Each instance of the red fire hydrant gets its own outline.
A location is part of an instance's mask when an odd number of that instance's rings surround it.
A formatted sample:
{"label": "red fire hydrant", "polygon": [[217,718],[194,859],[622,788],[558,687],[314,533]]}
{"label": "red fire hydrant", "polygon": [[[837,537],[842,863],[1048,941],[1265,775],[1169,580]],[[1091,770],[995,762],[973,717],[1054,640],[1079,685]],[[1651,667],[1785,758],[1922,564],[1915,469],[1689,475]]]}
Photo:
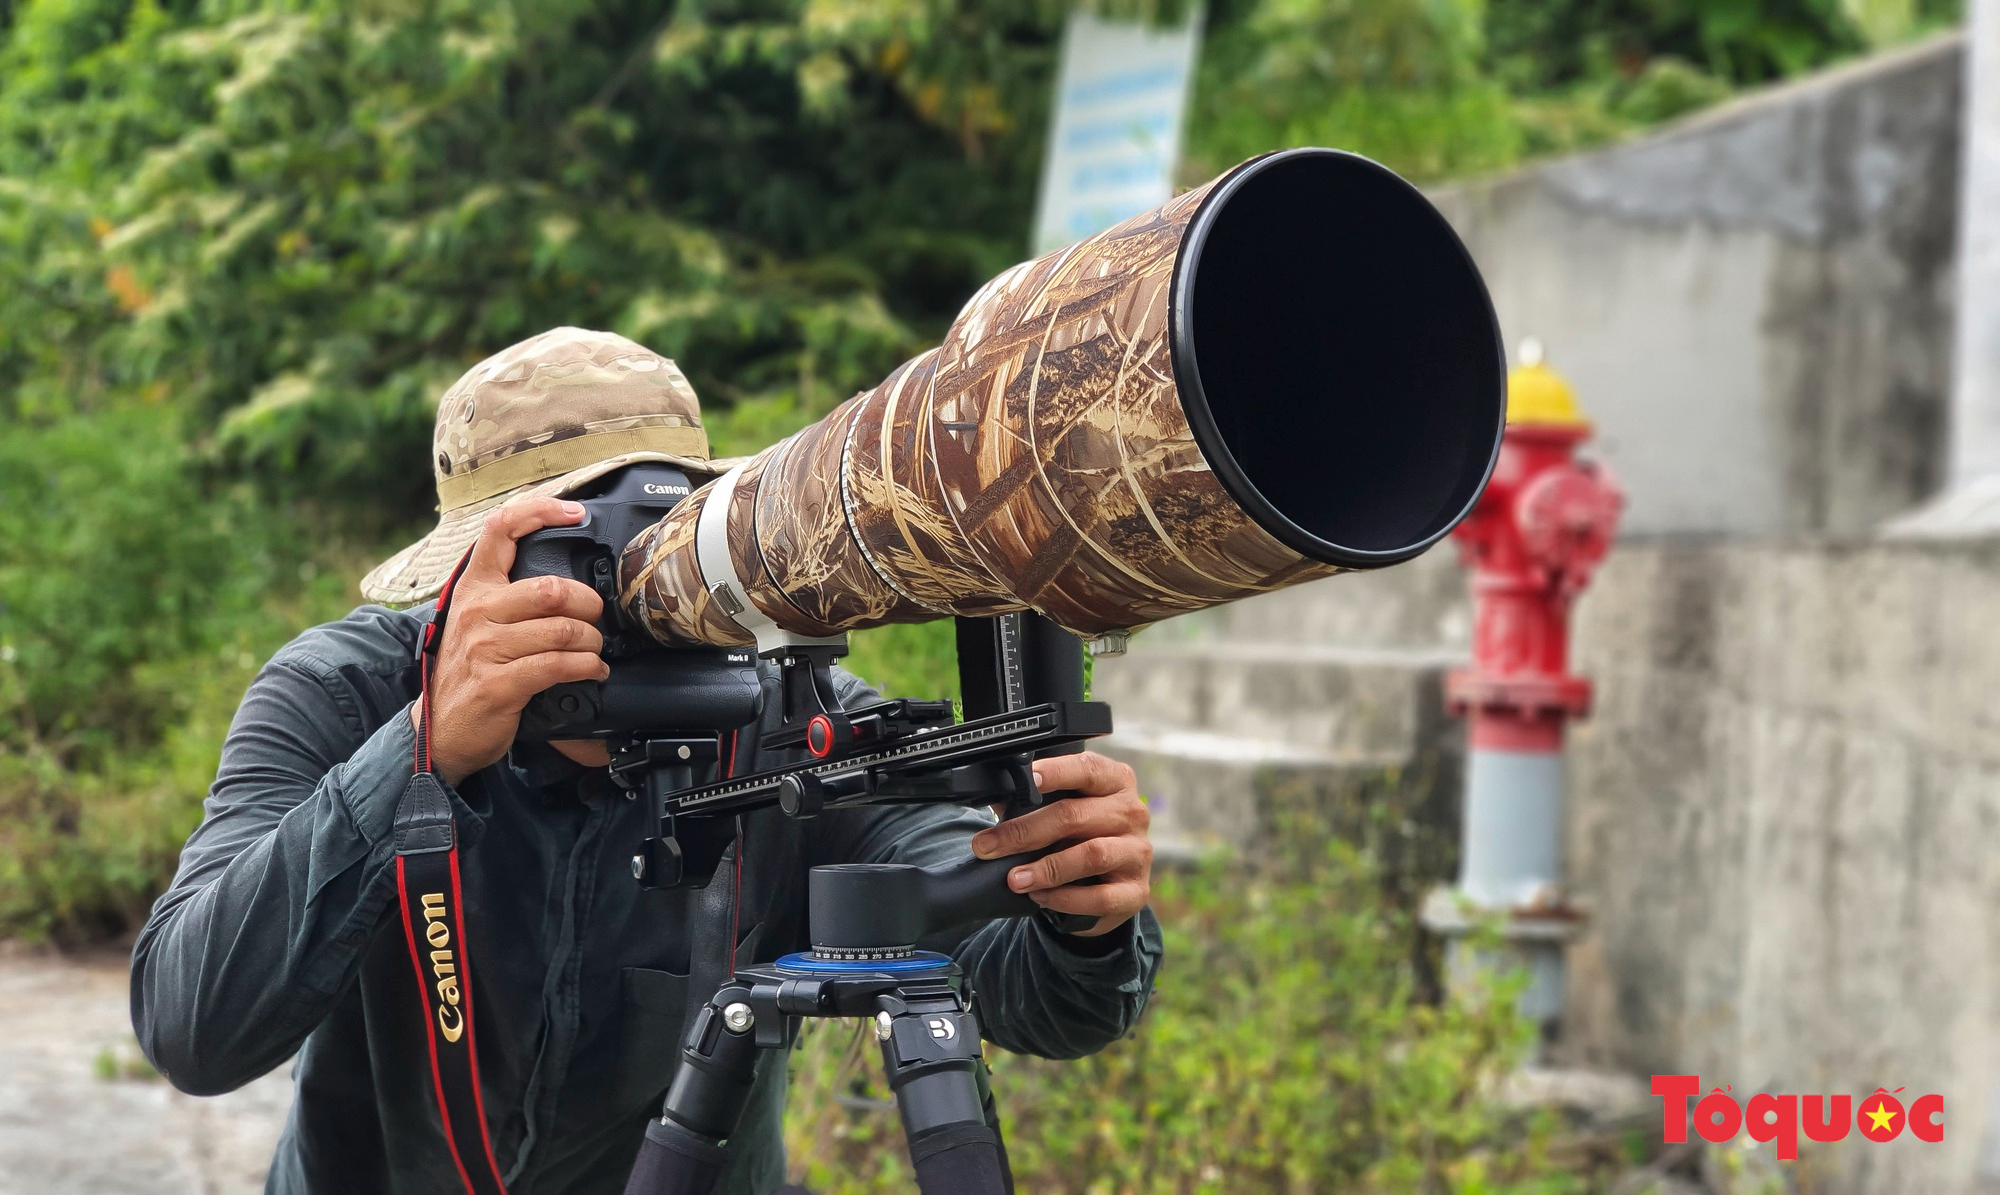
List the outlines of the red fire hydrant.
{"label": "red fire hydrant", "polygon": [[[1623,502],[1622,492],[1603,465],[1575,459],[1575,449],[1592,431],[1566,382],[1540,362],[1539,349],[1530,343],[1509,378],[1508,424],[1493,478],[1474,512],[1452,533],[1472,577],[1475,621],[1471,667],[1453,671],[1445,682],[1448,707],[1470,717],[1460,874],[1455,889],[1434,894],[1426,907],[1426,922],[1452,938],[1451,973],[1463,979],[1474,968],[1495,963],[1529,967],[1532,979],[1521,999],[1521,1011],[1548,1026],[1560,1018],[1563,989],[1562,948],[1579,923],[1561,882],[1563,751],[1565,724],[1589,711],[1591,683],[1568,671],[1568,622],[1571,606],[1612,544]],[[1498,920],[1507,958],[1474,957],[1462,948],[1464,932],[1483,920]]]}

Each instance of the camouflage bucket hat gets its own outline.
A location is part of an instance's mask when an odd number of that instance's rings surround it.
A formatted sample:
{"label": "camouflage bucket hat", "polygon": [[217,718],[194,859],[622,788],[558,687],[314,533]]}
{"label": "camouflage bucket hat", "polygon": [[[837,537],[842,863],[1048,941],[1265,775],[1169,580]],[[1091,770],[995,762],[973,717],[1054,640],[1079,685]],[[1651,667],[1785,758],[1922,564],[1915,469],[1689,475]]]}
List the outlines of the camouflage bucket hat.
{"label": "camouflage bucket hat", "polygon": [[456,562],[479,535],[486,512],[519,495],[564,495],[627,464],[662,461],[690,471],[697,486],[720,470],[712,463],[695,393],[674,362],[626,338],[609,333],[562,326],[495,353],[465,373],[439,400],[431,458],[441,514],[437,528],[371,571],[359,585],[365,598],[395,606],[433,600]]}

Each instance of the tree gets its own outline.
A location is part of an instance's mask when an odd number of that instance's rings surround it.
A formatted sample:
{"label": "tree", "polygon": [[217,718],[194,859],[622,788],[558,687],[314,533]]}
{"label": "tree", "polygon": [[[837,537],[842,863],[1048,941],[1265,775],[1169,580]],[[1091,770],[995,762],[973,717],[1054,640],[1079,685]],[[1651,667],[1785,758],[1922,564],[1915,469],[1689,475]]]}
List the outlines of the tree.
{"label": "tree", "polygon": [[179,11],[151,0],[59,0],[20,7],[0,57],[0,239],[10,330],[0,342],[0,400],[16,418],[58,414],[130,393],[172,403],[220,460],[312,494],[362,494],[391,510],[422,510],[430,486],[419,470],[436,394],[478,357],[559,322],[616,328],[678,359],[716,410],[754,401],[813,412],[887,372],[1023,245],[1034,163],[1022,122],[1038,127],[1060,11],[1031,1],[966,8],[932,3],[614,3],[206,4]]}

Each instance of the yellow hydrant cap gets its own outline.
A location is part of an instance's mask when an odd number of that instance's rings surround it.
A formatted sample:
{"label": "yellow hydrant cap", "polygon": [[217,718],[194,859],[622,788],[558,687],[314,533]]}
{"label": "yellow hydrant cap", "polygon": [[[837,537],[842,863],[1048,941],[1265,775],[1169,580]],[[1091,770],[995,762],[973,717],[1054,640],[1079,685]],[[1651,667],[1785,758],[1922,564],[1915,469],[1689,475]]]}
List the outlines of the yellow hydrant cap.
{"label": "yellow hydrant cap", "polygon": [[1543,363],[1540,346],[1531,340],[1522,346],[1521,363],[1510,371],[1507,382],[1507,423],[1571,427],[1587,426],[1589,421],[1583,415],[1570,385],[1558,374]]}

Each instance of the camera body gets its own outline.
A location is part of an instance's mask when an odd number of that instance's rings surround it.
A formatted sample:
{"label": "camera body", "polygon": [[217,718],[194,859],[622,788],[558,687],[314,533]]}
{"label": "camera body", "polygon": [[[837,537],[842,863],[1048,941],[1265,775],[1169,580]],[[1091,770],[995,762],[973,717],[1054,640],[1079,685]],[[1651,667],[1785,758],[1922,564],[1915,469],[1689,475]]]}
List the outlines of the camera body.
{"label": "camera body", "polygon": [[[516,737],[523,740],[606,740],[614,782],[647,800],[652,828],[633,855],[633,875],[647,888],[707,885],[734,835],[735,815],[772,807],[793,818],[812,818],[829,809],[866,804],[1005,804],[1025,810],[1050,799],[1032,781],[1031,759],[1068,750],[1111,729],[1108,707],[1082,699],[1082,655],[1079,641],[1031,613],[958,620],[960,675],[968,721],[955,720],[952,701],[895,699],[844,709],[830,675],[845,640],[807,640],[758,651],[747,647],[665,647],[627,616],[619,602],[619,569],[628,545],[687,498],[694,488],[680,468],[650,462],[625,466],[572,496],[587,512],[575,526],[544,528],[520,539],[510,581],[551,574],[580,581],[600,594],[607,680],[553,685],[526,705]],[[728,732],[754,726],[752,768],[741,771],[721,759]]]}
{"label": "camera body", "polygon": [[510,581],[547,574],[567,577],[591,586],[605,601],[599,625],[611,674],[605,681],[557,684],[532,699],[524,709],[517,737],[526,741],[639,737],[651,732],[728,731],[756,720],[764,698],[751,648],[665,648],[627,621],[618,604],[618,563],[625,546],[687,497],[694,487],[684,471],[662,462],[633,463],[612,473],[573,499],[585,507],[585,519],[574,526],[545,528],[520,539]]}

